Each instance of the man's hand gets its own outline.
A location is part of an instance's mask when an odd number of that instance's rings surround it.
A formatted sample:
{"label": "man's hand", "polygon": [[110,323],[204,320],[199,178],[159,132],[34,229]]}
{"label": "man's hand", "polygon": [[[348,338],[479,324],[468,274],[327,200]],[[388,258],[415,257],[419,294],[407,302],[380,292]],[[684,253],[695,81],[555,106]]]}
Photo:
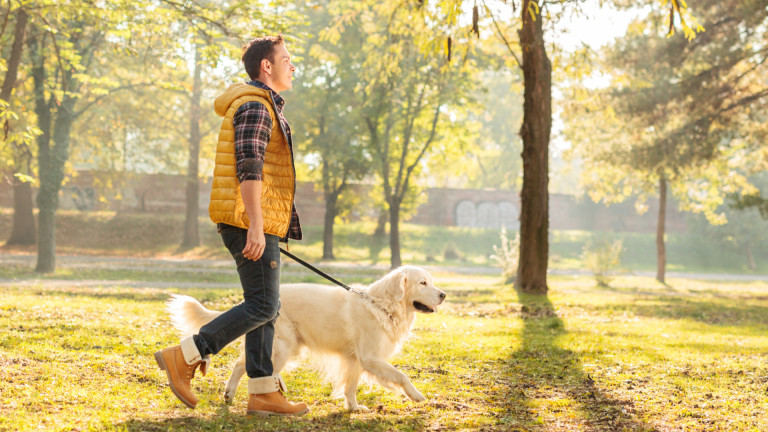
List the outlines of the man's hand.
{"label": "man's hand", "polygon": [[252,224],[247,231],[247,242],[242,252],[245,258],[257,261],[263,254],[266,246],[265,237],[263,230],[255,227]]}

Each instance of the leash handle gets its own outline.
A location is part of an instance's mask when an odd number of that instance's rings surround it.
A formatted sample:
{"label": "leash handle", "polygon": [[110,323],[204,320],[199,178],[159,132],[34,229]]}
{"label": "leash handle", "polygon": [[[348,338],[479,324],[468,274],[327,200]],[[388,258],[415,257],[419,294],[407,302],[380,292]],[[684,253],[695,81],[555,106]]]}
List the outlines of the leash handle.
{"label": "leash handle", "polygon": [[321,276],[348,291],[354,292],[350,287],[337,280],[331,276],[325,273],[303,260],[292,254],[286,250],[280,247],[280,252],[299,263]]}

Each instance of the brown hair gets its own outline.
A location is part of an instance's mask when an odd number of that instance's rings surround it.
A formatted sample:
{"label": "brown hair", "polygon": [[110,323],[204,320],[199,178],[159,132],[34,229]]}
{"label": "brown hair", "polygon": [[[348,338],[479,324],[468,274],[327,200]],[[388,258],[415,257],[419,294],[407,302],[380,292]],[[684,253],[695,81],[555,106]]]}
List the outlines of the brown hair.
{"label": "brown hair", "polygon": [[242,59],[246,72],[252,80],[257,79],[260,73],[262,59],[267,59],[274,64],[274,47],[280,45],[284,44],[284,39],[282,33],[276,36],[268,36],[254,39],[243,47],[242,55]]}

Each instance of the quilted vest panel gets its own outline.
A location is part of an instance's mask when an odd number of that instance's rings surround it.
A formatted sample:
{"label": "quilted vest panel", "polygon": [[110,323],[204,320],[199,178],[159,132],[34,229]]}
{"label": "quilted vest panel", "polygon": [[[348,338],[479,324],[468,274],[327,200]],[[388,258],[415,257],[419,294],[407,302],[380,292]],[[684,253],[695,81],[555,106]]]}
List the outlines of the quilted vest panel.
{"label": "quilted vest panel", "polygon": [[261,102],[269,110],[273,126],[270,140],[266,149],[263,170],[262,207],[265,233],[283,237],[287,234],[290,223],[295,190],[295,178],[292,155],[269,96],[260,96],[249,94],[235,99],[228,108],[222,122],[218,139],[209,211],[210,218],[215,223],[223,223],[247,229],[250,222],[243,203],[236,169],[233,118],[238,108],[244,103],[254,101]]}

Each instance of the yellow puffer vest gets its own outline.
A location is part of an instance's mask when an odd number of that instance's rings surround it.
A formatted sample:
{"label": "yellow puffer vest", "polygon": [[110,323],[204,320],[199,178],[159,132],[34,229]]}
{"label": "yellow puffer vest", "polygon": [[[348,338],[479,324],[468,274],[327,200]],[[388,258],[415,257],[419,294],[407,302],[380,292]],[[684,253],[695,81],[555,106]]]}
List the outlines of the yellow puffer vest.
{"label": "yellow puffer vest", "polygon": [[240,83],[231,86],[215,100],[215,112],[223,118],[218,139],[209,211],[210,218],[215,223],[223,223],[247,229],[250,223],[242,200],[237,174],[235,154],[233,118],[238,108],[244,103],[252,101],[259,101],[269,110],[273,126],[271,137],[266,150],[263,170],[262,207],[265,233],[283,237],[287,234],[290,223],[295,190],[295,174],[292,154],[285,134],[277,117],[274,105],[269,91],[251,85]]}

